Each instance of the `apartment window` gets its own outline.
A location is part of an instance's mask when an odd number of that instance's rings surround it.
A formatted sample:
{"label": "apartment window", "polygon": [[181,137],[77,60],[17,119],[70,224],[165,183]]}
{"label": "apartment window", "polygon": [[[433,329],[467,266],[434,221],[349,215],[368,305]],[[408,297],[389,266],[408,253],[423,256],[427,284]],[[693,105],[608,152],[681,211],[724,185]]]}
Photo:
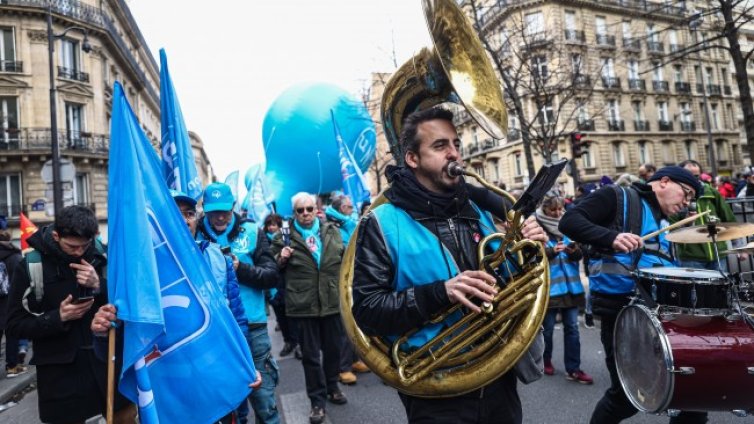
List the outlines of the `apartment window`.
{"label": "apartment window", "polygon": [[632,108],[634,116],[634,120],[637,121],[642,121],[644,120],[643,107],[642,102],[638,101],[634,101],[633,103],[632,101]]}
{"label": "apartment window", "polygon": [[515,115],[511,114],[510,114],[508,119],[509,123],[509,129],[511,130],[515,130],[519,128],[519,123],[518,119]]}
{"label": "apartment window", "polygon": [[628,62],[628,76],[629,80],[638,80],[639,78],[639,66],[638,61],[634,59],[630,59]]}
{"label": "apartment window", "polygon": [[544,17],[542,12],[536,12],[525,15],[526,22],[525,33],[526,36],[532,36],[540,34],[544,32]]}
{"label": "apartment window", "polygon": [[494,181],[495,181],[499,182],[501,179],[500,175],[500,171],[498,163],[498,159],[490,159],[488,163],[492,171],[491,173],[494,177]]}
{"label": "apartment window", "polygon": [[1,143],[9,144],[9,143],[18,141],[18,130],[19,126],[18,113],[18,102],[16,97],[4,97],[0,96],[0,147],[4,147]]}
{"label": "apartment window", "polygon": [[0,71],[16,71],[16,66],[15,61],[16,59],[14,33],[13,28],[5,27],[0,27]]}
{"label": "apartment window", "polygon": [[589,115],[586,103],[583,101],[579,101],[578,103],[577,120],[579,123],[583,123],[589,120]]}
{"label": "apartment window", "polygon": [[658,117],[659,120],[663,122],[669,122],[668,107],[668,106],[667,102],[662,101],[657,103]]}
{"label": "apartment window", "polygon": [[583,166],[586,170],[587,169],[595,168],[594,162],[593,153],[594,148],[591,148],[585,151],[587,152],[581,157]]}
{"label": "apartment window", "polygon": [[474,145],[478,145],[478,137],[477,128],[476,126],[472,126],[471,128],[471,132],[472,142]]}
{"label": "apartment window", "polygon": [[513,154],[513,166],[516,178],[517,177],[519,177],[523,175],[523,170],[522,157],[521,153],[518,152]]}
{"label": "apartment window", "polygon": [[652,162],[651,157],[651,155],[649,151],[649,143],[645,142],[639,142],[638,146],[638,150],[639,162],[643,164],[644,163],[650,163]]}
{"label": "apartment window", "polygon": [[680,104],[680,108],[681,116],[680,115],[681,122],[688,123],[692,122],[692,111],[691,111],[689,103],[685,102],[681,102]]}
{"label": "apartment window", "polygon": [[721,83],[724,85],[729,85],[727,70],[726,68],[722,68],[720,69],[721,79]]}
{"label": "apartment window", "polygon": [[689,140],[688,140],[684,142],[684,150],[685,156],[689,159],[696,159],[696,152],[697,148],[696,146],[696,142]]}
{"label": "apartment window", "polygon": [[653,71],[653,80],[656,81],[663,81],[663,68],[661,63],[657,61],[653,62],[652,61]]}
{"label": "apartment window", "polygon": [[84,173],[77,173],[75,177],[73,191],[74,198],[73,200],[76,205],[89,205],[89,190],[88,175]]}
{"label": "apartment window", "polygon": [[84,141],[82,138],[82,132],[84,131],[83,112],[84,105],[72,103],[65,103],[66,119],[66,125],[69,147],[74,148],[79,147],[83,147]]}
{"label": "apartment window", "polygon": [[611,121],[616,121],[620,120],[620,115],[619,106],[617,100],[608,100],[608,119]]}
{"label": "apartment window", "polygon": [[80,50],[78,41],[65,38],[61,39],[60,60],[60,66],[66,69],[67,72],[72,73],[76,73],[80,71]]}
{"label": "apartment window", "polygon": [[683,69],[681,65],[675,65],[673,69],[674,69],[674,78],[675,82],[683,82]]}
{"label": "apartment window", "polygon": [[595,19],[595,31],[597,35],[606,35],[606,27],[607,29],[605,17],[597,16]]}
{"label": "apartment window", "polygon": [[576,29],[576,19],[575,12],[570,11],[566,11],[565,14],[565,29],[571,31],[575,31]]}
{"label": "apartment window", "polygon": [[632,39],[631,22],[629,21],[623,21],[622,24],[622,32],[623,38],[624,40],[628,40]]}
{"label": "apartment window", "polygon": [[613,146],[613,155],[616,167],[625,167],[625,156],[624,156],[622,143],[614,143]]}
{"label": "apartment window", "polygon": [[668,38],[668,43],[672,46],[677,46],[678,44],[677,34],[675,30],[673,29],[669,29],[667,34]]}
{"label": "apartment window", "polygon": [[727,142],[724,140],[718,140],[715,142],[716,154],[716,160],[723,162],[728,162],[729,158],[727,146]]}
{"label": "apartment window", "polygon": [[577,53],[571,55],[571,59],[572,71],[574,75],[581,75],[583,72],[583,68],[582,55]]}
{"label": "apartment window", "polygon": [[706,66],[705,71],[706,84],[714,84],[714,75],[713,68],[711,67],[707,67]]}
{"label": "apartment window", "polygon": [[548,75],[547,60],[546,56],[536,56],[532,58],[532,70],[533,76],[543,79],[546,79]]}
{"label": "apartment window", "polygon": [[648,22],[647,27],[647,38],[649,42],[659,42],[659,37],[658,33],[654,31],[654,25]]}
{"label": "apartment window", "polygon": [[16,174],[11,174],[9,175],[0,175],[0,215],[4,215],[10,217],[17,217],[21,211],[22,204],[20,175]]}
{"label": "apartment window", "polygon": [[711,127],[714,131],[719,129],[719,116],[718,105],[714,103],[710,105],[710,115]]}
{"label": "apartment window", "polygon": [[603,60],[602,75],[603,78],[613,78],[615,77],[615,73],[614,62],[613,58],[604,58]]}
{"label": "apartment window", "polygon": [[538,116],[538,120],[541,125],[548,125],[553,124],[555,120],[554,118],[552,101],[550,100],[543,104],[539,111]]}
{"label": "apartment window", "polygon": [[726,122],[730,123],[729,129],[736,129],[736,119],[733,111],[733,107],[732,104],[727,104],[726,107]]}

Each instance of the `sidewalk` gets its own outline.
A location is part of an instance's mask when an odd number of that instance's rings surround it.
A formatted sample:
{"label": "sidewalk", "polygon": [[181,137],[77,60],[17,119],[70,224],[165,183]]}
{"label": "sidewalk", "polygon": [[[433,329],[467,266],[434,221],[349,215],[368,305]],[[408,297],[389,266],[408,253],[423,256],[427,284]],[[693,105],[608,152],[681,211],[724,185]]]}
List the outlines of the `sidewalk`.
{"label": "sidewalk", "polygon": [[[0,349],[3,349],[0,353],[0,405],[8,402],[18,393],[30,385],[36,382],[36,370],[34,366],[28,365],[28,371],[25,373],[13,378],[7,378],[5,375],[5,354],[4,350],[5,344],[3,339],[0,344]],[[27,357],[27,359],[31,357],[32,352],[30,347]]]}

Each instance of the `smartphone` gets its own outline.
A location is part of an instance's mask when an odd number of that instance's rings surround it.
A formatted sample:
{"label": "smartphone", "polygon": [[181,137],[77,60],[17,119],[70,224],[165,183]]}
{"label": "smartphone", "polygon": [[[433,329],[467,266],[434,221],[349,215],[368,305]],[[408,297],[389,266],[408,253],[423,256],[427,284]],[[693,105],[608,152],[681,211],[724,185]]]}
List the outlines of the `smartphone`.
{"label": "smartphone", "polygon": [[93,298],[93,290],[90,288],[79,286],[78,292],[77,296],[73,300],[73,304],[78,304],[87,302]]}
{"label": "smartphone", "polygon": [[221,247],[221,249],[220,249],[224,256],[225,254],[226,256],[231,254],[231,247],[229,246],[224,246],[226,247]]}

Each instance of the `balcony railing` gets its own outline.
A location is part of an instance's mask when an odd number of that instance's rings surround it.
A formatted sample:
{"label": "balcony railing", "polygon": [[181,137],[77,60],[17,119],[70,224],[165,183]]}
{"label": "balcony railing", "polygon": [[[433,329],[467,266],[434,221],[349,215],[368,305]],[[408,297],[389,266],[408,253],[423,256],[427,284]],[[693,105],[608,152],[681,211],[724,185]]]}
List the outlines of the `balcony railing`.
{"label": "balcony railing", "polygon": [[696,85],[696,90],[698,94],[703,94],[704,92],[704,84],[698,83]]}
{"label": "balcony railing", "polygon": [[523,42],[521,46],[523,48],[534,48],[541,47],[549,43],[550,39],[547,37],[547,33],[543,31],[539,32],[526,34],[524,36]]}
{"label": "balcony railing", "polygon": [[635,131],[650,131],[650,128],[649,121],[645,120],[635,120],[634,123]]}
{"label": "balcony railing", "polygon": [[646,85],[644,80],[642,79],[628,79],[628,89],[634,91],[646,91]]}
{"label": "balcony railing", "polygon": [[594,120],[590,119],[582,119],[577,122],[577,126],[578,130],[583,131],[594,131]]}
{"label": "balcony railing", "polygon": [[722,93],[721,86],[717,84],[707,84],[707,86],[708,94],[718,96],[722,95]]}
{"label": "balcony railing", "polygon": [[641,50],[641,43],[639,39],[629,38],[624,38],[623,41],[623,46],[624,50],[639,51]]}
{"label": "balcony railing", "polygon": [[512,128],[508,130],[507,140],[510,141],[508,142],[515,141],[521,138],[521,134],[520,130],[515,128]]}
{"label": "balcony railing", "polygon": [[680,124],[680,130],[688,132],[692,132],[696,130],[695,122],[690,121],[688,122],[683,122],[683,120]]}
{"label": "balcony railing", "polygon": [[660,131],[673,131],[673,124],[671,121],[659,120],[658,123],[658,127]]}
{"label": "balcony railing", "polygon": [[623,120],[608,120],[608,130],[611,131],[625,131],[625,124]]}
{"label": "balcony railing", "polygon": [[484,150],[491,149],[498,146],[499,145],[499,141],[495,139],[490,138],[486,138],[481,144]]}
{"label": "balcony railing", "polygon": [[89,74],[84,72],[78,71],[74,69],[58,66],[58,76],[62,78],[83,82],[89,82]]}
{"label": "balcony railing", "polygon": [[666,93],[669,92],[669,84],[667,81],[655,80],[653,82],[653,90],[656,92]]}
{"label": "balcony railing", "polygon": [[620,78],[614,77],[602,77],[603,87],[607,89],[620,89]]}
{"label": "balcony railing", "polygon": [[[0,129],[0,154],[7,151],[48,153],[51,149],[51,132],[49,128],[13,128],[5,130]],[[109,148],[109,136],[102,134],[94,134],[87,132],[59,130],[58,135],[58,143],[61,150],[71,152],[75,151],[85,153],[107,155]]]}
{"label": "balcony railing", "polygon": [[564,33],[565,35],[565,40],[569,42],[582,43],[586,42],[585,41],[585,36],[584,31],[576,30],[572,30],[566,29]]}
{"label": "balcony railing", "polygon": [[23,61],[4,60],[0,60],[0,72],[6,72],[19,73],[23,72]]}
{"label": "balcony railing", "polygon": [[573,84],[574,86],[583,88],[591,85],[591,80],[590,76],[581,74],[577,74],[573,76]]}
{"label": "balcony railing", "polygon": [[598,45],[599,46],[606,47],[604,46],[611,47],[615,47],[616,43],[615,40],[615,36],[611,35],[603,34],[597,34],[596,37],[596,41]]}
{"label": "balcony railing", "polygon": [[647,41],[647,45],[649,53],[653,53],[660,54],[664,53],[664,46],[662,42]]}
{"label": "balcony railing", "polygon": [[670,44],[669,47],[670,52],[672,53],[676,53],[681,51],[685,49],[685,46],[681,44]]}
{"label": "balcony railing", "polygon": [[479,151],[479,144],[475,142],[476,143],[471,143],[468,148],[469,154],[473,154]]}
{"label": "balcony railing", "polygon": [[676,93],[690,94],[691,92],[691,86],[689,83],[685,82],[677,82],[676,81],[675,86]]}
{"label": "balcony railing", "polygon": [[724,85],[723,87],[723,91],[725,95],[732,95],[732,91],[731,86],[727,85]]}

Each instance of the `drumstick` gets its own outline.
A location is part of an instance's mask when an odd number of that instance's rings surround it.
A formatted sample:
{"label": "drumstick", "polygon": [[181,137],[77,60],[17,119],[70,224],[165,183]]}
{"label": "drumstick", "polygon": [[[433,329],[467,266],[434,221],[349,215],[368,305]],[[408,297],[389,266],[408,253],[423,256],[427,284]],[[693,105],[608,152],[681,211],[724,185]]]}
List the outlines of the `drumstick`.
{"label": "drumstick", "polygon": [[648,234],[642,237],[642,241],[648,240],[666,231],[670,231],[693,221],[711,212],[708,210],[686,218],[682,220],[663,228]]}

